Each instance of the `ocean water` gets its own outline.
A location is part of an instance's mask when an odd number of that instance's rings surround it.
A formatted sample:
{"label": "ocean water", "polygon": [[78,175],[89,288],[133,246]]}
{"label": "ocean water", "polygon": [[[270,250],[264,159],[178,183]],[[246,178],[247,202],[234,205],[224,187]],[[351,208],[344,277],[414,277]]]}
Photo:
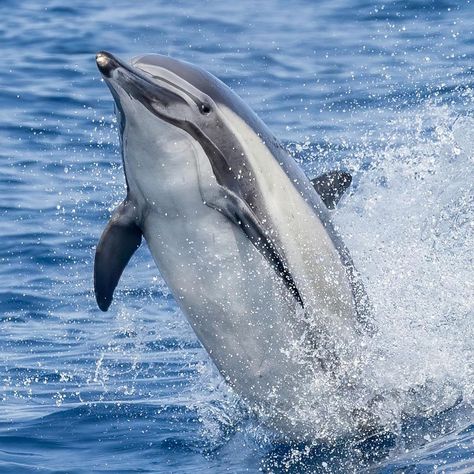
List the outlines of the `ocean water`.
{"label": "ocean water", "polygon": [[[474,473],[474,327],[473,323],[474,173],[474,6],[471,1],[282,0],[226,2],[130,2],[1,0],[0,5],[0,375],[0,473],[135,473],[263,472],[268,473]],[[92,289],[93,249],[113,209],[125,196],[112,99],[95,66],[95,52],[104,49],[127,59],[144,52],[157,52],[193,62],[214,73],[244,98],[276,134],[311,177],[336,167],[351,170],[355,184],[334,213],[335,223],[351,251],[367,287],[379,332],[360,352],[358,372],[366,395],[381,400],[372,407],[384,428],[370,438],[351,437],[345,412],[354,402],[315,386],[311,414],[302,407],[300,415],[319,419],[321,438],[310,446],[281,444],[250,412],[219,376],[167,289],[144,244],[129,264],[108,314],[97,310]]]}

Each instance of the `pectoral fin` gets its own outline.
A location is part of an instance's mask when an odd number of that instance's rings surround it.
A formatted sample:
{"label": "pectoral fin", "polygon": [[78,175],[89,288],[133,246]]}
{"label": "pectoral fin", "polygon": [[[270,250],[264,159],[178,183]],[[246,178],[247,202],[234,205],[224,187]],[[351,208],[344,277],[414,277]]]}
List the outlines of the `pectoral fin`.
{"label": "pectoral fin", "polygon": [[214,193],[210,200],[205,201],[207,205],[217,210],[226,216],[235,224],[239,226],[252,243],[263,256],[272,266],[300,305],[303,306],[303,302],[297,288],[292,276],[283,258],[259,221],[247,204],[233,192],[220,186],[218,191]]}
{"label": "pectoral fin", "polygon": [[315,189],[328,209],[334,209],[344,193],[348,188],[352,181],[351,175],[345,172],[339,171],[333,171],[321,175],[311,181]]}
{"label": "pectoral fin", "polygon": [[102,311],[107,311],[112,301],[114,291],[118,283],[122,273],[134,252],[137,250],[141,243],[142,233],[137,224],[136,210],[130,201],[125,200],[114,212],[103,233],[100,239],[96,249],[94,268],[94,287],[97,304]]}

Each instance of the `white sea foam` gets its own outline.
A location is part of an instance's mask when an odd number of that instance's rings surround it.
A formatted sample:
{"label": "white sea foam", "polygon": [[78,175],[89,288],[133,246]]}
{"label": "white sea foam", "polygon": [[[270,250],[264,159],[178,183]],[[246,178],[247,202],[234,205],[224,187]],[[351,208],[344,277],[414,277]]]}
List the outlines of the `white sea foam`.
{"label": "white sea foam", "polygon": [[[414,416],[432,416],[451,407],[460,401],[472,404],[474,381],[473,363],[474,335],[472,322],[474,294],[473,287],[473,248],[474,118],[457,116],[446,106],[428,103],[419,109],[408,113],[386,126],[377,146],[367,145],[344,163],[348,169],[356,170],[353,190],[334,214],[334,220],[352,254],[357,267],[363,276],[374,310],[373,319],[378,330],[374,336],[362,338],[349,360],[342,360],[336,376],[323,377],[319,374],[295,401],[292,417],[304,417],[319,427],[320,439],[331,441],[344,437],[385,430],[398,431],[404,418]],[[213,410],[200,409],[208,434],[218,435],[214,421],[223,420],[218,407],[236,406],[236,402],[214,384],[213,398],[222,402],[213,405]],[[210,370],[202,371],[203,380],[210,380]],[[234,422],[227,416],[223,425],[230,426]],[[234,410],[235,422],[241,415],[240,410]],[[367,170],[361,164],[371,162]],[[368,137],[361,142],[369,143]]]}
{"label": "white sea foam", "polygon": [[473,265],[474,229],[473,223],[474,147],[473,132],[474,120],[468,117],[456,118],[447,107],[428,104],[413,115],[408,114],[387,128],[393,134],[386,137],[385,146],[377,151],[369,170],[360,174],[358,187],[334,217],[360,271],[367,278],[367,288],[375,309],[374,316],[379,333],[370,341],[365,357],[366,367],[361,374],[364,386],[375,395],[382,394],[383,398],[374,408],[375,414],[388,425],[398,424],[403,414],[430,415],[450,407],[459,399],[472,402],[474,333],[472,323],[474,295]]}

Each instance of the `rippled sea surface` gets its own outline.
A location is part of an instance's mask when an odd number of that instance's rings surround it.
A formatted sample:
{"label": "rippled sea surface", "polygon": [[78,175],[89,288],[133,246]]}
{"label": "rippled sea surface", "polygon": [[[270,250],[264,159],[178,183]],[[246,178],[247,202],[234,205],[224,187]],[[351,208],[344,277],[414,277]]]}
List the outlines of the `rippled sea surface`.
{"label": "rippled sea surface", "polygon": [[[389,473],[474,472],[473,274],[474,92],[474,6],[471,1],[417,0],[378,2],[359,0],[232,2],[132,2],[4,0],[0,2],[0,252],[0,473],[49,472],[61,473],[122,472],[196,473],[200,472]],[[156,52],[191,61],[214,73],[246,100],[287,147],[311,177],[338,166],[350,170],[355,179],[353,188],[333,216],[364,278],[380,331],[367,350],[366,390],[385,395],[377,413],[385,422],[385,430],[370,439],[333,438],[307,446],[291,446],[276,442],[221,379],[164,284],[144,245],[128,266],[109,313],[97,310],[92,289],[93,249],[114,207],[124,198],[124,185],[112,99],[96,68],[94,56],[102,48],[127,59],[144,52]],[[337,396],[319,402],[321,421],[331,415]]]}

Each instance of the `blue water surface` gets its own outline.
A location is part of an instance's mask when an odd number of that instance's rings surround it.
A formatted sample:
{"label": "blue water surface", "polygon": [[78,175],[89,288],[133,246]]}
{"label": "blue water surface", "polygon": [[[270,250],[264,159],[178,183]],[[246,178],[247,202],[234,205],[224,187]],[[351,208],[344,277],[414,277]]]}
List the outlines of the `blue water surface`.
{"label": "blue water surface", "polygon": [[[454,365],[442,368],[455,379],[457,402],[423,411],[416,402],[410,416],[401,416],[380,435],[367,439],[342,439],[309,447],[280,444],[264,429],[219,376],[168,291],[145,246],[138,251],[125,272],[110,311],[102,314],[96,306],[92,288],[93,250],[113,208],[124,198],[124,185],[112,99],[97,70],[94,53],[105,49],[127,59],[145,52],[155,52],[194,62],[218,76],[248,102],[311,175],[343,163],[355,173],[355,186],[339,221],[351,241],[350,222],[365,219],[363,228],[374,238],[381,230],[367,203],[374,194],[390,203],[398,180],[385,169],[372,182],[371,195],[362,198],[364,177],[376,163],[379,168],[417,155],[416,169],[425,178],[408,182],[409,195],[416,195],[424,180],[436,194],[468,189],[456,214],[456,200],[449,196],[432,233],[420,228],[421,244],[433,234],[455,236],[456,246],[470,238],[466,216],[472,209],[472,166],[461,168],[455,158],[472,152],[471,112],[474,81],[474,6],[471,1],[413,0],[379,2],[364,0],[176,1],[134,2],[1,0],[0,5],[0,353],[0,471],[4,473],[46,472],[50,473],[133,472],[180,473],[219,472],[372,472],[383,473],[474,472],[472,331],[451,332],[472,316],[472,253],[455,266],[451,255],[464,256],[458,246],[449,254],[447,237],[430,244],[425,261],[443,270],[429,278],[435,288],[422,298],[407,289],[400,300],[411,301],[414,314],[423,303],[448,309],[423,342],[423,351],[436,350],[450,336]],[[394,287],[400,279],[383,280],[371,266],[371,251],[359,251],[370,291]],[[450,183],[431,181],[436,166],[451,173]],[[394,235],[407,235],[402,222]],[[384,239],[396,249],[398,237]],[[416,319],[423,322],[427,312],[420,309]],[[404,243],[393,255],[406,254]],[[398,217],[386,224],[396,227]]]}

